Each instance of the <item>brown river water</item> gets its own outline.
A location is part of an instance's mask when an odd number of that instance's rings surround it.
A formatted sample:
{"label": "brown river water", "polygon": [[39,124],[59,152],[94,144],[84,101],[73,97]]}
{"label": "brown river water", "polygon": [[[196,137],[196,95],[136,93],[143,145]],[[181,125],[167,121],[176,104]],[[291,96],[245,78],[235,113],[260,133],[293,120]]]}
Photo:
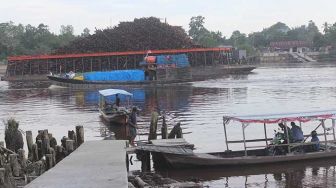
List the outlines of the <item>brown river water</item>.
{"label": "brown river water", "polygon": [[[241,115],[298,112],[336,109],[336,63],[322,64],[321,63],[308,64],[261,66],[248,75],[234,75],[188,84],[158,88],[123,88],[135,94],[133,104],[142,108],[139,119],[140,133],[148,133],[150,111],[154,109],[159,109],[166,112],[169,126],[173,126],[176,122],[180,121],[183,129],[185,139],[196,146],[196,152],[217,152],[226,150],[222,119],[223,115]],[[98,96],[97,90],[76,91],[65,89],[50,88],[48,83],[37,84],[28,82],[24,83],[0,81],[0,116],[3,121],[12,116],[20,122],[20,127],[23,131],[32,130],[35,137],[39,129],[47,129],[59,140],[77,125],[83,125],[85,130],[85,140],[100,140],[107,136],[113,135],[119,139],[121,133],[115,128],[104,125],[97,110]],[[336,159],[309,161],[285,165],[273,165],[243,168],[229,168],[181,170],[171,170],[159,172],[163,175],[182,180],[198,179],[209,187],[336,187]],[[246,130],[246,139],[264,138],[263,125],[250,125]],[[233,124],[227,127],[229,140],[242,140],[241,126]],[[273,137],[273,132],[276,126],[270,125],[267,130],[268,137]],[[308,135],[315,125],[303,127],[303,131]],[[0,127],[0,140],[4,139],[4,127],[3,122]],[[242,144],[230,145],[230,149],[242,149]],[[137,140],[145,140],[147,136],[137,136]],[[130,169],[135,169],[139,166],[134,166]]]}

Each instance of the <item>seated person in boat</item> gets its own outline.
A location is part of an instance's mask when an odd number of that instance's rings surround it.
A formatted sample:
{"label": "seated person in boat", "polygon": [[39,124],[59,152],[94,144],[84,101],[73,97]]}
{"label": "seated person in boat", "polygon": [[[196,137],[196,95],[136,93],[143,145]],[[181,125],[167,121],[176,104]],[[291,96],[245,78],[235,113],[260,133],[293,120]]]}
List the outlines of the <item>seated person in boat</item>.
{"label": "seated person in boat", "polygon": [[291,122],[291,125],[292,129],[291,127],[292,138],[293,138],[292,142],[297,143],[299,143],[303,141],[304,140],[304,136],[302,131],[300,127],[298,126],[293,122]]}
{"label": "seated person in boat", "polygon": [[312,136],[311,141],[312,142],[314,142],[312,146],[312,151],[319,151],[320,149],[319,139],[317,135],[317,132],[316,131],[312,131],[311,134],[311,138]]}
{"label": "seated person in boat", "polygon": [[120,105],[120,99],[117,93],[116,96],[115,103],[118,108]]}
{"label": "seated person in boat", "polygon": [[284,124],[283,123],[279,123],[278,125],[281,129],[283,132],[284,138],[284,142],[281,144],[287,144],[287,139],[286,128],[288,133],[289,142],[292,142],[293,136],[292,137],[292,132],[290,128]]}
{"label": "seated person in boat", "polygon": [[112,108],[111,104],[110,104],[105,100],[103,105],[103,109],[105,112],[106,113],[111,113],[112,112]]}

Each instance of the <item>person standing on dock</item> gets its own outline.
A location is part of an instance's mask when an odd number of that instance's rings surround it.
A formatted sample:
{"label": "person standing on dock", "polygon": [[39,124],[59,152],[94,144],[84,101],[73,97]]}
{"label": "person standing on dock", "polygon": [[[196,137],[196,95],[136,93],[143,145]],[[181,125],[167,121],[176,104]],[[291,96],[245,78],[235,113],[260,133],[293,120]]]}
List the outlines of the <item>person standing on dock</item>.
{"label": "person standing on dock", "polygon": [[128,123],[129,127],[130,139],[130,144],[131,146],[135,146],[134,140],[135,140],[137,133],[137,119],[136,115],[137,111],[137,107],[133,107],[132,110],[131,114],[129,116]]}

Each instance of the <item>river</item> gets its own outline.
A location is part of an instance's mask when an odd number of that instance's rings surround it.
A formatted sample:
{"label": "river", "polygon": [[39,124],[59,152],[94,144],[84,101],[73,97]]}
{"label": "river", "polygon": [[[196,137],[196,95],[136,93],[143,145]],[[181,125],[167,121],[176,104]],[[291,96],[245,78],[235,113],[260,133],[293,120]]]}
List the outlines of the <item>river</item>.
{"label": "river", "polygon": [[[185,133],[184,138],[189,142],[195,144],[196,152],[210,152],[226,150],[222,119],[223,115],[242,115],[297,112],[336,109],[336,63],[325,64],[316,63],[308,64],[261,66],[248,75],[233,75],[189,84],[159,88],[124,88],[134,93],[134,104],[141,108],[140,117],[140,133],[148,132],[150,111],[158,108],[168,114],[168,124],[171,128],[176,122],[180,122]],[[50,89],[48,84],[41,84],[37,86],[31,83],[12,83],[0,81],[0,116],[3,121],[12,116],[20,122],[20,130],[32,130],[35,137],[39,129],[47,129],[59,140],[77,125],[83,125],[85,132],[85,140],[99,140],[110,135],[118,137],[118,131],[114,134],[114,129],[105,126],[99,117],[97,109],[98,97],[96,90],[80,91],[74,91],[67,89]],[[336,179],[335,172],[336,160],[319,161],[298,163],[289,165],[274,165],[266,167],[243,169],[239,168],[219,169],[186,170],[161,172],[162,174],[184,180],[195,178],[212,187],[331,187],[336,185]],[[246,133],[247,139],[264,138],[263,126],[254,125],[247,128]],[[227,127],[229,139],[234,140],[242,139],[241,126],[234,124]],[[315,126],[303,126],[304,133],[308,135]],[[275,126],[270,125],[267,130],[268,137],[272,137]],[[0,126],[0,141],[4,136],[4,124]],[[242,144],[230,145],[230,149],[242,149]],[[141,136],[136,139],[146,139],[146,136]]]}

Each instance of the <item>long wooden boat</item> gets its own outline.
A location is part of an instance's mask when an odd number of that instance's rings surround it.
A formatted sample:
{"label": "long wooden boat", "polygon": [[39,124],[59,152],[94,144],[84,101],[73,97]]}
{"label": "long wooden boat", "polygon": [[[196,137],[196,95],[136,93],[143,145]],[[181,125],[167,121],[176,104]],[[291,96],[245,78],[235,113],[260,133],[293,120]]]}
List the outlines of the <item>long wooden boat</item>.
{"label": "long wooden boat", "polygon": [[48,79],[52,81],[52,85],[55,85],[63,87],[74,88],[109,88],[115,86],[135,86],[133,85],[140,86],[161,86],[169,84],[184,84],[193,81],[190,79],[186,79],[166,80],[160,80],[132,81],[92,81],[80,80],[65,78],[57,75],[55,76],[48,75]]}
{"label": "long wooden boat", "polygon": [[[173,168],[192,167],[207,167],[230,166],[240,166],[290,162],[319,159],[330,158],[336,157],[335,123],[336,119],[336,110],[329,110],[327,111],[321,111],[300,113],[284,114],[274,114],[251,116],[243,116],[237,117],[227,116],[223,117],[223,121],[227,150],[223,152],[203,153],[196,153],[191,150],[186,148],[184,144],[177,145],[164,143],[169,141],[152,141],[152,144],[148,146],[143,146],[142,150],[152,151],[154,163],[162,163],[164,160],[166,165]],[[306,141],[308,135],[304,136],[306,137],[302,142],[293,143],[287,140],[289,144],[277,144],[273,142],[274,140],[267,137],[266,128],[268,124],[275,124],[282,123],[286,124],[288,122],[299,122],[300,124],[308,122],[314,123],[314,122],[319,124],[311,129],[316,131],[320,129],[324,134],[317,134],[324,137],[322,141],[314,142],[310,142]],[[252,124],[263,124],[265,131],[265,139],[245,140],[245,128]],[[230,141],[227,139],[226,126],[231,122],[237,122],[242,124],[243,136],[243,140],[236,140]],[[244,150],[232,151],[228,148],[230,143],[244,143]],[[285,153],[275,153],[272,149],[280,147],[288,149]],[[263,146],[248,146],[246,145],[251,142],[262,142],[267,143]],[[318,143],[321,149],[315,150],[310,149]],[[287,134],[291,130],[286,130]],[[327,133],[327,131],[332,131],[332,133]],[[249,148],[259,148],[257,149],[247,149]]]}

